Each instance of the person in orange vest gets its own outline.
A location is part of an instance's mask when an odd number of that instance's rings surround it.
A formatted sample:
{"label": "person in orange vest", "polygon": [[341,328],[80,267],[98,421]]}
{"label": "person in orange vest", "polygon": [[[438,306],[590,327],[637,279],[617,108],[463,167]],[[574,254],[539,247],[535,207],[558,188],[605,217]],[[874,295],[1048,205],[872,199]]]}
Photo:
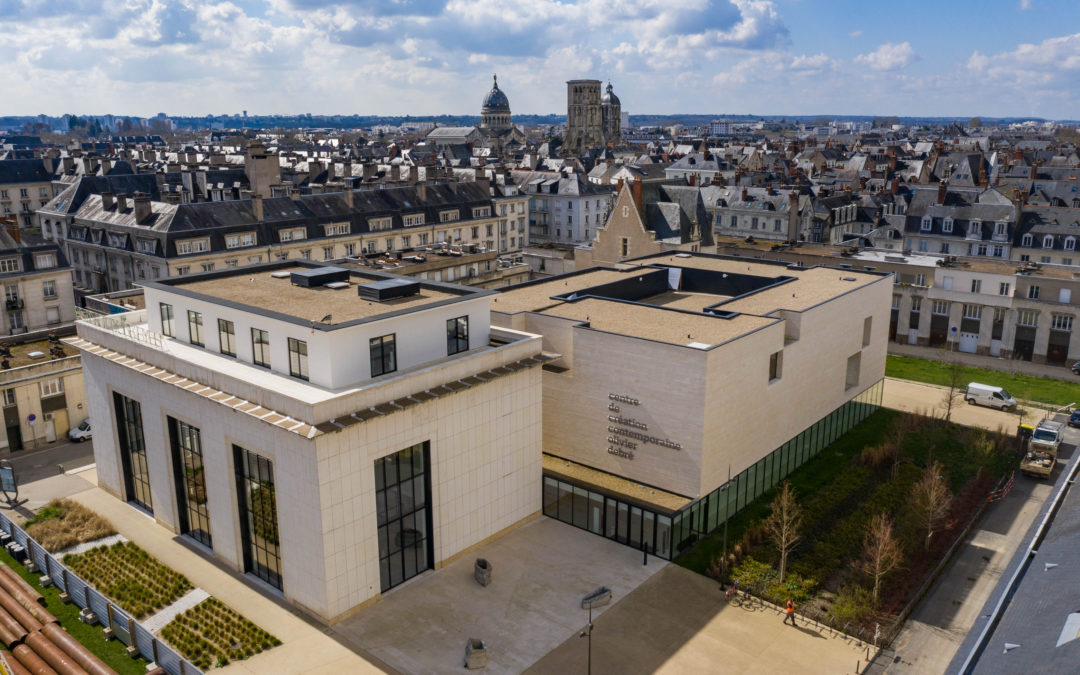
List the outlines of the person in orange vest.
{"label": "person in orange vest", "polygon": [[785,610],[785,616],[784,623],[786,624],[789,618],[791,620],[791,624],[794,628],[795,625],[794,610],[795,612],[793,600],[789,599],[787,602]]}

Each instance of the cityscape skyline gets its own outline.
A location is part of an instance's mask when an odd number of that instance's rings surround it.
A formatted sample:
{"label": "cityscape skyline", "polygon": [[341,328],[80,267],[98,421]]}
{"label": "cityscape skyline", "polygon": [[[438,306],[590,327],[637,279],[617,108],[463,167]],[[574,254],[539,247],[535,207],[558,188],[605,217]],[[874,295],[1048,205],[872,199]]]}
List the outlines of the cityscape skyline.
{"label": "cityscape skyline", "polygon": [[333,0],[144,0],[120,6],[98,0],[76,0],[42,6],[22,0],[0,1],[0,30],[13,38],[0,47],[0,88],[7,93],[0,115],[118,112],[122,114],[195,116],[231,112],[402,115],[475,114],[495,71],[515,114],[547,114],[564,110],[562,81],[584,77],[611,81],[630,114],[694,113],[782,115],[817,114],[1074,118],[1080,80],[1080,33],[1075,25],[1076,2],[1037,0],[909,5],[904,16],[929,16],[909,32],[880,29],[897,25],[897,9],[844,2],[725,0],[622,4],[539,2],[509,5],[504,2]]}

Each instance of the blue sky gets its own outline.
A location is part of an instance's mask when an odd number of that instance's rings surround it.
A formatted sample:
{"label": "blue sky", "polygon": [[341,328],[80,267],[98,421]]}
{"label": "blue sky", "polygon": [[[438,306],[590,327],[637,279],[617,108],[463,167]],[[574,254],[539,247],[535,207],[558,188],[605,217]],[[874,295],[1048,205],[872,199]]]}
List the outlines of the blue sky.
{"label": "blue sky", "polygon": [[475,114],[495,71],[515,113],[565,112],[565,80],[584,77],[611,80],[625,110],[637,113],[948,115],[1080,117],[1080,0],[911,0],[897,3],[833,0],[0,0],[0,114],[120,113],[193,115],[247,111],[252,113]]}

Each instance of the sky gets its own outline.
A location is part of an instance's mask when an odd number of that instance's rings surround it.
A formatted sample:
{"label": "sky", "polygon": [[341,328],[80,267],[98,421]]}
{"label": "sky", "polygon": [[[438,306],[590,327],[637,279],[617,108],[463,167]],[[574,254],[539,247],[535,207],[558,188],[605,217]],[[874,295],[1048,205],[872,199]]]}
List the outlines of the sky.
{"label": "sky", "polygon": [[566,113],[566,79],[584,78],[608,80],[630,114],[888,115],[1080,118],[1080,0],[664,0],[0,0],[0,115],[58,114],[198,115],[231,113],[404,115],[477,114],[494,72],[515,113]]}

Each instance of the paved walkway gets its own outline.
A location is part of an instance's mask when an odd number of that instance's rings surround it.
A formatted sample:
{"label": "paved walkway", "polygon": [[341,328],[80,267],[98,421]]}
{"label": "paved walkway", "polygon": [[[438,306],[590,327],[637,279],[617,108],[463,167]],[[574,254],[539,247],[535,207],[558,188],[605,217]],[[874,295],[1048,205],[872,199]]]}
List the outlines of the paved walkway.
{"label": "paved walkway", "polygon": [[[249,673],[350,673],[385,672],[386,668],[375,659],[366,658],[338,640],[325,633],[323,628],[307,620],[296,611],[249,586],[232,573],[177,541],[174,534],[144,514],[96,487],[96,471],[92,469],[70,476],[57,476],[39,481],[28,486],[35,495],[35,501],[42,503],[53,497],[68,496],[107,518],[119,533],[188,578],[194,586],[203,589],[281,640],[283,644],[259,655],[214,671],[226,675]],[[82,490],[74,490],[71,481],[78,481]]]}
{"label": "paved walkway", "polygon": [[[670,564],[594,621],[591,656],[593,672],[629,674],[664,673],[825,673],[832,675],[855,672],[866,665],[866,646],[858,641],[803,622],[794,627],[783,624],[783,616],[776,607],[748,603],[746,607],[728,605],[716,581]],[[537,675],[560,675],[585,672],[589,641],[574,635],[525,671]]]}
{"label": "paved walkway", "polygon": [[[588,611],[580,609],[580,598],[602,585],[610,588],[615,599],[634,595],[637,586],[670,565],[652,556],[644,566],[641,552],[547,517],[539,517],[436,572],[428,573],[388,593],[378,602],[336,625],[334,630],[403,673],[462,673],[467,639],[483,639],[489,654],[487,673],[519,673],[583,629],[588,619]],[[483,588],[473,578],[474,562],[480,556],[492,563],[492,582]],[[594,609],[594,617],[611,608]]]}
{"label": "paved walkway", "polygon": [[[1065,366],[1035,363],[1021,360],[979,355],[954,351],[949,354],[950,358],[955,358],[963,365],[1025,375],[1063,380],[1076,383],[1080,381],[1080,377],[1073,375],[1068,367],[1069,361]],[[933,347],[906,345],[890,342],[888,346],[888,354],[908,356],[937,361],[941,359],[943,353],[941,347]]]}

